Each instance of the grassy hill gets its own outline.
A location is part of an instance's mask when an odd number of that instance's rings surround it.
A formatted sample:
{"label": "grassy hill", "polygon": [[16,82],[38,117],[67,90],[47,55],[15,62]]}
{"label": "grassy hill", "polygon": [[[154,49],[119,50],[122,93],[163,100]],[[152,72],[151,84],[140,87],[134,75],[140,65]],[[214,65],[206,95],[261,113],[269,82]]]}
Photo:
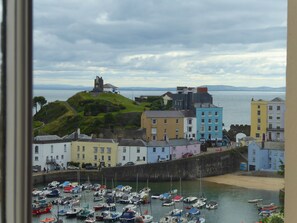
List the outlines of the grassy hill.
{"label": "grassy hill", "polygon": [[129,129],[136,129],[140,127],[140,117],[142,112],[150,107],[150,103],[143,103],[139,104],[119,94],[105,93],[95,94],[87,92],[79,92],[66,101],[58,101],[49,103],[42,108],[34,117],[34,135],[43,134],[56,134],[60,136],[63,136],[72,132],[79,128],[80,128],[83,133],[90,134],[94,133],[97,134],[101,133],[101,130],[107,128],[112,129],[116,128]]}

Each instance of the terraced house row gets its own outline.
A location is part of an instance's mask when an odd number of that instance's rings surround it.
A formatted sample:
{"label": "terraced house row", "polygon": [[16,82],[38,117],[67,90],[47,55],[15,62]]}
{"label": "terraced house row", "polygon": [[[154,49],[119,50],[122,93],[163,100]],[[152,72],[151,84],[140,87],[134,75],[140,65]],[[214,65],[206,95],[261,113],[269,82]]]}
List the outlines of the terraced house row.
{"label": "terraced house row", "polygon": [[151,141],[147,143],[141,139],[123,139],[118,141],[111,139],[92,138],[78,133],[76,136],[61,138],[55,135],[40,136],[34,137],[33,150],[33,168],[40,170],[53,170],[66,169],[69,162],[79,163],[79,167],[83,167],[86,163],[95,167],[113,167],[119,165],[126,165],[133,162],[133,164],[143,164],[161,162],[169,160],[173,160],[198,154],[200,153],[200,143],[195,140],[180,139],[165,141]]}

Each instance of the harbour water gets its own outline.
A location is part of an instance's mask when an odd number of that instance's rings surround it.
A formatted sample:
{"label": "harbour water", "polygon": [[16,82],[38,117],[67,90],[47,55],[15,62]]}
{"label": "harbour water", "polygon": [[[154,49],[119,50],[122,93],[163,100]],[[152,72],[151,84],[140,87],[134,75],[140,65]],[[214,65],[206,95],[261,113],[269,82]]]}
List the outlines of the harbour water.
{"label": "harbour water", "polygon": [[[223,107],[223,119],[224,127],[228,130],[231,124],[250,124],[250,107],[251,99],[253,98],[256,100],[260,99],[267,100],[271,100],[276,97],[281,97],[279,98],[285,99],[285,92],[276,92],[254,91],[213,91],[209,92],[213,97],[213,103],[218,106]],[[50,102],[57,100],[65,101],[70,97],[78,92],[77,90],[34,90],[34,96],[43,96]],[[164,91],[138,91],[124,90],[119,93],[128,98],[133,99],[141,95],[161,95],[165,93]]]}
{"label": "harbour water", "polygon": [[[219,205],[217,209],[213,210],[201,209],[201,216],[205,218],[207,223],[256,223],[260,218],[255,204],[251,204],[246,201],[257,198],[262,198],[265,204],[274,203],[279,206],[278,191],[270,191],[250,189],[213,183],[202,181],[202,191],[208,199],[217,201]],[[184,208],[185,204],[181,203],[177,203],[175,206],[167,207],[162,207],[162,201],[153,199],[151,204],[142,205],[138,210],[143,212],[147,211],[154,216],[154,222],[156,222],[167,213],[174,208]],[[181,184],[181,193],[184,197],[189,196],[198,196],[200,191],[200,180],[195,181],[183,181]],[[167,192],[172,188],[180,190],[180,182],[159,182],[161,183],[153,182],[155,183],[149,182],[148,186],[152,189],[151,193],[162,193]],[[83,191],[81,199],[81,206],[85,206],[88,203],[91,208],[94,204],[93,199],[93,192],[87,191]],[[116,182],[115,185],[123,184],[124,185],[129,185],[133,187],[132,191],[135,191],[137,186],[139,191],[140,189],[147,186],[147,182],[136,184],[136,182]],[[33,223],[38,223],[44,218],[53,216],[56,212],[56,205],[52,210],[52,214],[45,214],[37,217],[33,217]],[[64,217],[61,217],[65,223],[81,223],[85,221],[74,219],[68,219]],[[121,212],[124,206],[122,203],[117,206],[117,211]],[[111,187],[111,183],[109,183],[109,187]]]}

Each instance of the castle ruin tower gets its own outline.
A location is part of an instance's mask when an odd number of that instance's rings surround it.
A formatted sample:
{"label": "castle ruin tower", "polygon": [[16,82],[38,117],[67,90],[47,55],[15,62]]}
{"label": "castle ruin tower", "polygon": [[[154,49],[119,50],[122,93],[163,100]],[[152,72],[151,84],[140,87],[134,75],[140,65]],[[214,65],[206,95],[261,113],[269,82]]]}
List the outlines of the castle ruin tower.
{"label": "castle ruin tower", "polygon": [[103,92],[103,78],[98,76],[97,75],[95,80],[94,78],[94,85],[93,92]]}

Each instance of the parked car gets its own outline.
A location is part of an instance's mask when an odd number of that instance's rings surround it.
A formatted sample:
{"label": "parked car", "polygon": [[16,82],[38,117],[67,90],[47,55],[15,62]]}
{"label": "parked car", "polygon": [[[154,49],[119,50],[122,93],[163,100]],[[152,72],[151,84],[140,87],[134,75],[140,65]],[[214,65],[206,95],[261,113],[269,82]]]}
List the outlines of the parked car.
{"label": "parked car", "polygon": [[130,166],[135,165],[134,162],[127,162],[127,163],[123,165],[125,166]]}
{"label": "parked car", "polygon": [[166,162],[168,160],[165,158],[159,158],[158,162]]}
{"label": "parked car", "polygon": [[67,166],[67,169],[70,170],[79,170],[80,168],[76,166],[72,166],[71,165]]}
{"label": "parked car", "polygon": [[188,158],[194,155],[191,153],[186,153],[182,155],[182,158]]}
{"label": "parked car", "polygon": [[98,167],[97,166],[87,165],[85,167],[86,170],[98,169]]}

